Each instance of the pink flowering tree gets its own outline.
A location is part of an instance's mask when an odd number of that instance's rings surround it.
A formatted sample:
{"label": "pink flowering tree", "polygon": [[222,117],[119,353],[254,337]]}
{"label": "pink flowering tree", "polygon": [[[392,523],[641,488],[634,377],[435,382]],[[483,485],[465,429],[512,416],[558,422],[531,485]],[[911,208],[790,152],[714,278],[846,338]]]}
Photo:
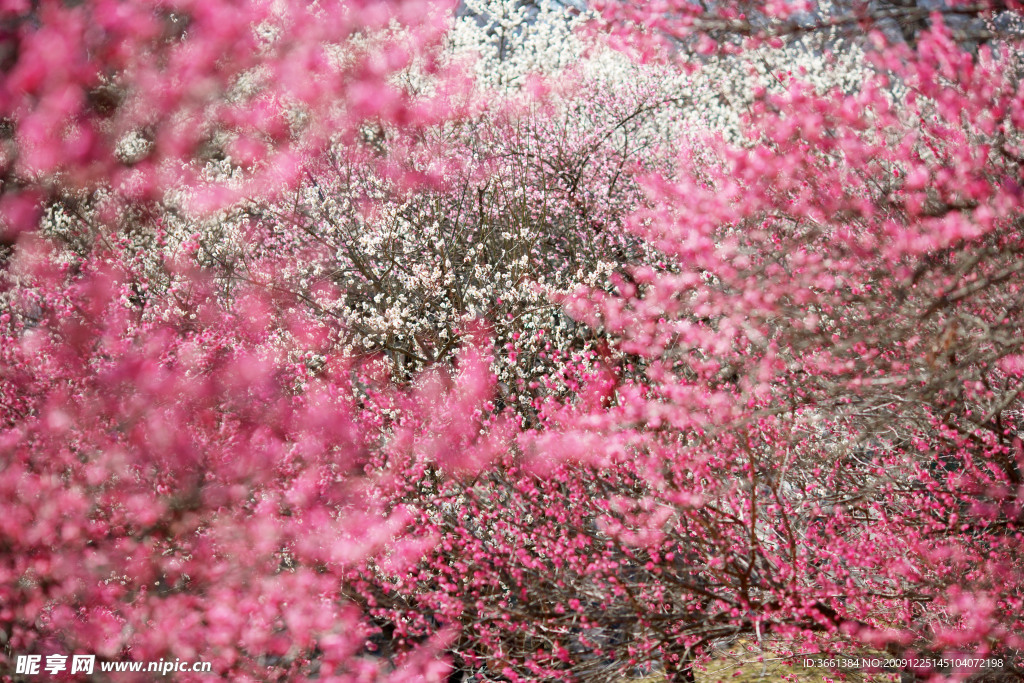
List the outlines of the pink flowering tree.
{"label": "pink flowering tree", "polygon": [[[613,368],[593,388],[612,408],[557,418],[562,429],[576,422],[576,430],[543,438],[537,448],[571,451],[582,461],[631,463],[646,484],[636,495],[613,501],[607,532],[637,554],[637,573],[674,576],[657,594],[672,623],[662,656],[669,671],[725,634],[779,635],[808,647],[876,647],[899,653],[999,653],[1008,662],[1020,647],[1022,487],[1017,362],[1019,353],[1018,268],[1021,114],[1018,47],[1014,35],[965,46],[970,26],[954,32],[937,10],[911,40],[890,41],[868,13],[859,18],[871,33],[870,71],[857,92],[819,91],[797,79],[780,94],[757,91],[746,118],[747,141],[733,146],[708,135],[696,139],[673,176],[647,176],[648,205],[635,213],[631,229],[672,258],[669,273],[636,268],[615,293],[585,292],[568,304],[579,318],[620,338],[621,349],[645,359],[639,380]],[[680,8],[681,15],[646,17],[642,25],[705,40],[711,28],[747,27],[757,40],[774,41],[809,21],[768,4],[753,29],[743,16],[705,15],[696,6]],[[1017,18],[953,5],[947,13],[971,15],[988,30]],[[624,587],[630,603],[642,594],[640,587]]]}

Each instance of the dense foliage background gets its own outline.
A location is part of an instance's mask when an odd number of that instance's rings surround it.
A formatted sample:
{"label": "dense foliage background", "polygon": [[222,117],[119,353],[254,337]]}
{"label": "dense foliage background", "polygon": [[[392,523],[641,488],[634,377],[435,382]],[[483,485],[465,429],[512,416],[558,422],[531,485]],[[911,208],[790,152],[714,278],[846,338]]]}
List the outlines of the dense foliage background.
{"label": "dense foliage background", "polygon": [[[18,654],[96,653],[104,660],[204,660],[228,680],[625,680],[647,676],[690,682],[725,648],[741,642],[752,660],[886,653],[904,681],[983,675],[1021,681],[1024,644],[1024,176],[1024,9],[1017,2],[759,1],[728,3],[520,0],[306,2],[287,0],[0,0],[0,676],[15,681]],[[1003,662],[995,667],[944,663],[969,657]]]}

